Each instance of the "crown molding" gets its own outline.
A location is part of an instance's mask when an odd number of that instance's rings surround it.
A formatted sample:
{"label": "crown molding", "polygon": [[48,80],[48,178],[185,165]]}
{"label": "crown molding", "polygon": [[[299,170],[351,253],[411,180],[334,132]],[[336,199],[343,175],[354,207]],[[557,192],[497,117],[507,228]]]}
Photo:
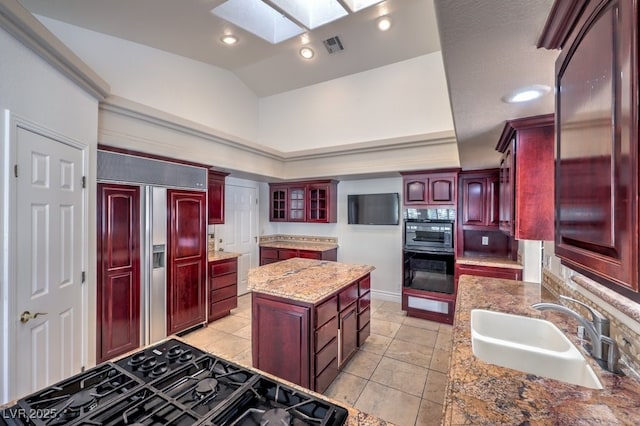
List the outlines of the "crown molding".
{"label": "crown molding", "polygon": [[56,69],[90,94],[99,100],[104,99],[110,92],[110,85],[105,81],[65,45],[26,9],[17,0],[0,0],[0,26],[26,47],[35,53]]}
{"label": "crown molding", "polygon": [[[374,153],[446,144],[457,143],[454,130],[369,141],[312,149],[284,152],[230,135],[212,128],[136,102],[117,96],[109,96],[100,103],[100,110],[136,120],[219,144],[284,163],[331,158],[341,156]],[[113,130],[101,129],[103,133]]]}

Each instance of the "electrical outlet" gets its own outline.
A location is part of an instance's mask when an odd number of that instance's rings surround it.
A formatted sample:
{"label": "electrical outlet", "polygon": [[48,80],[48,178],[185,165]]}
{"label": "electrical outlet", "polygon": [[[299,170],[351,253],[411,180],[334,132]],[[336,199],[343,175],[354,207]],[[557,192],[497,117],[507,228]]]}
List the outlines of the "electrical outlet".
{"label": "electrical outlet", "polygon": [[485,246],[489,244],[489,240],[488,236],[482,236],[481,243],[481,244]]}

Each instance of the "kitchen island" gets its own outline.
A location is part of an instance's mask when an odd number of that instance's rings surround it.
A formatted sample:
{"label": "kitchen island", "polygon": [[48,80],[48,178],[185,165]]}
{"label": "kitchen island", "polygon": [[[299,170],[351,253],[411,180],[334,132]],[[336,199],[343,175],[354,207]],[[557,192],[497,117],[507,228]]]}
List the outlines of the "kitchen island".
{"label": "kitchen island", "polygon": [[369,335],[370,319],[370,273],[375,267],[299,258],[293,258],[284,261],[262,266],[249,271],[248,286],[252,293],[252,355],[254,367],[318,392],[324,391],[336,377],[340,369],[353,355]]}
{"label": "kitchen island", "polygon": [[[640,416],[640,383],[632,376],[618,376],[604,370],[581,349],[575,334],[577,322],[562,314],[550,313],[544,315],[530,306],[541,301],[555,301],[553,295],[539,284],[501,279],[464,275],[460,277],[453,333],[453,344],[443,418],[443,424],[483,424],[487,425],[506,424],[636,424]],[[489,364],[475,357],[472,350],[470,326],[470,311],[479,308],[532,317],[544,317],[550,320],[568,336],[583,353],[605,389],[596,390]]]}

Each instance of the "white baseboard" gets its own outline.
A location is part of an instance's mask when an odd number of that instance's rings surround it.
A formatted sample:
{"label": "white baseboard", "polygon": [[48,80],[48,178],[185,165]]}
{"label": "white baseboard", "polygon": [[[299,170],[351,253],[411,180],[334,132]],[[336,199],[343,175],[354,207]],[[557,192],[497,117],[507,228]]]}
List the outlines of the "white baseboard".
{"label": "white baseboard", "polygon": [[371,289],[371,297],[374,299],[399,303],[401,303],[402,299],[401,294],[393,292],[378,290]]}

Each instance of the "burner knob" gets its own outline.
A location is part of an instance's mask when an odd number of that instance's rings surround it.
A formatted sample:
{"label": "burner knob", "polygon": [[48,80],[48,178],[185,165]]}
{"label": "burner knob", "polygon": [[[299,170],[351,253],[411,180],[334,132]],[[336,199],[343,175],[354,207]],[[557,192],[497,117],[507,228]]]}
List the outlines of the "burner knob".
{"label": "burner knob", "polygon": [[21,323],[27,323],[30,319],[34,319],[38,317],[38,316],[47,315],[47,313],[36,313],[32,314],[28,311],[24,311],[20,316],[20,319]]}

